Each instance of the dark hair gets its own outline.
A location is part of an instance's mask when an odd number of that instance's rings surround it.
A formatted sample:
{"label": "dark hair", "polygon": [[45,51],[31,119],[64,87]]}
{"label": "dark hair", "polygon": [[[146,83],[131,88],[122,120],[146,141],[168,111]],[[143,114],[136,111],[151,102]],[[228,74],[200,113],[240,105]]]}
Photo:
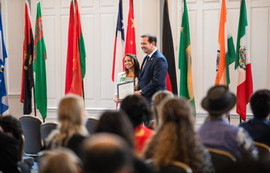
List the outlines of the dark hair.
{"label": "dark hair", "polygon": [[149,44],[150,43],[154,42],[156,47],[157,42],[157,39],[155,35],[148,33],[145,34],[141,35],[141,38],[147,37],[148,39]]}
{"label": "dark hair", "polygon": [[82,159],[83,163],[83,172],[86,173],[114,173],[122,169],[123,168],[132,168],[132,162],[133,160],[131,151],[123,139],[115,135],[103,133],[99,133],[92,136],[85,141],[83,147],[83,155]]}
{"label": "dark hair", "polygon": [[14,137],[18,140],[20,141],[22,136],[22,128],[20,122],[14,117],[10,115],[6,115],[8,116],[4,116],[0,117],[0,125],[5,133],[10,132],[11,132]]}
{"label": "dark hair", "polygon": [[[133,60],[134,70],[134,79],[139,76],[139,74],[140,66],[138,61],[136,57],[136,55],[132,54],[126,54],[125,57],[127,57],[127,56],[131,58]],[[126,67],[125,69],[125,73],[128,74],[129,72],[129,71]]]}
{"label": "dark hair", "polygon": [[254,93],[251,97],[250,99],[250,103],[251,109],[254,115],[254,117],[261,119],[263,119],[267,117],[269,115],[270,111],[270,91],[266,89],[262,89],[264,90],[259,90]]}
{"label": "dark hair", "polygon": [[101,116],[96,127],[96,128],[95,132],[99,133],[100,132],[104,132],[111,133],[117,135],[118,135],[124,139],[130,146],[132,148],[134,147],[134,143],[133,130],[132,125],[125,112],[121,111],[117,112],[118,111],[105,111]]}
{"label": "dark hair", "polygon": [[134,128],[135,128],[143,122],[148,123],[150,118],[150,110],[149,105],[145,98],[143,96],[136,95],[132,95],[128,96],[123,100],[119,109],[125,111],[128,116],[129,119],[132,123]]}

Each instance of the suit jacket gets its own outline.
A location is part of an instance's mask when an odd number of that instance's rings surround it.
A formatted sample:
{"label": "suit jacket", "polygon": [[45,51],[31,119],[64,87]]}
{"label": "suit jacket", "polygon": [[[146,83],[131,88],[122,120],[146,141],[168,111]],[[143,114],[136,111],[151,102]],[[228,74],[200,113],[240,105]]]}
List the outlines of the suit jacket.
{"label": "suit jacket", "polygon": [[138,86],[140,91],[142,91],[142,95],[145,96],[148,102],[151,103],[151,98],[153,94],[160,90],[166,90],[166,79],[168,68],[168,66],[166,58],[157,50],[147,62],[144,67],[143,66],[146,61],[147,56],[144,58],[142,66],[143,68],[140,70],[139,77],[139,82]]}
{"label": "suit jacket", "polygon": [[241,123],[240,126],[244,128],[249,134],[253,139],[254,141],[263,143],[269,146],[270,146],[270,127],[269,122],[266,121],[268,120],[262,120],[255,118],[253,118],[247,122]]}

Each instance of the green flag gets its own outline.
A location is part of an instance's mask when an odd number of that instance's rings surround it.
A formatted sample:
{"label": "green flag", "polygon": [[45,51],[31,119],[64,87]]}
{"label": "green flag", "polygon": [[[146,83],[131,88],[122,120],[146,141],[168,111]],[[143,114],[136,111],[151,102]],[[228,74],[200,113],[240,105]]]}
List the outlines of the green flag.
{"label": "green flag", "polygon": [[45,62],[46,56],[46,49],[43,35],[41,11],[40,2],[38,1],[37,5],[37,9],[36,24],[35,30],[34,51],[34,61],[33,68],[35,72],[35,98],[37,107],[41,114],[44,120],[46,118],[47,114],[47,94],[46,73],[46,66]]}
{"label": "green flag", "polygon": [[230,82],[229,66],[229,65],[235,61],[235,50],[232,36],[228,36],[227,43],[227,49],[228,49],[226,53],[226,66],[227,86],[229,86]]}
{"label": "green flag", "polygon": [[181,31],[180,37],[179,56],[179,60],[180,78],[180,82],[179,95],[188,99],[193,106],[194,110],[194,115],[196,115],[195,101],[194,96],[193,90],[192,73],[192,69],[191,62],[192,64],[191,55],[190,37],[189,26],[188,13],[187,9],[186,0],[184,0],[184,9],[182,18]]}

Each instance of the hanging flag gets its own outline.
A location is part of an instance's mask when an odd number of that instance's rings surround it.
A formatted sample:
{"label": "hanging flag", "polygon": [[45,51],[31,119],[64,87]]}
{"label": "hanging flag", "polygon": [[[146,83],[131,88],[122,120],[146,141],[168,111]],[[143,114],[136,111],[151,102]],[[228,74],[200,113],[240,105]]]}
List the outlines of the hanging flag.
{"label": "hanging flag", "polygon": [[82,96],[83,91],[82,86],[82,81],[85,74],[85,50],[83,37],[82,33],[80,17],[77,0],[75,0],[75,7],[74,20],[73,39],[73,77],[69,92],[69,93],[78,94],[76,95]]}
{"label": "hanging flag", "polygon": [[70,89],[73,77],[73,46],[74,32],[73,34],[74,26],[74,18],[73,5],[73,1],[71,0],[70,5],[70,11],[69,22],[68,39],[68,47],[67,54],[66,71],[66,77],[65,90],[65,94],[69,94],[68,93]]}
{"label": "hanging flag", "polygon": [[9,107],[8,102],[8,96],[6,80],[5,81],[6,77],[5,60],[7,58],[7,54],[4,41],[3,32],[2,19],[1,14],[1,10],[0,13],[0,115],[4,113]]}
{"label": "hanging flag", "polygon": [[191,52],[190,37],[189,26],[188,13],[187,9],[186,0],[182,0],[184,1],[184,9],[182,18],[181,31],[180,37],[179,56],[179,60],[180,78],[180,82],[179,95],[188,99],[193,106],[194,110],[194,115],[196,115],[195,101],[193,89],[192,72],[192,66]]}
{"label": "hanging flag", "polygon": [[[68,42],[67,64],[66,73],[66,80],[65,93],[72,93],[81,96],[83,95],[83,79],[85,75],[86,71],[86,67],[85,58],[86,57],[84,41],[82,32],[80,16],[78,6],[77,0],[72,0],[70,4],[70,12]],[[75,11],[73,11],[73,8],[75,8]]]}
{"label": "hanging flag", "polygon": [[215,85],[226,85],[227,87],[227,81],[226,64],[226,55],[225,57],[226,51],[225,37],[226,33],[226,20],[227,22],[226,13],[226,7],[225,0],[222,0],[222,4],[221,9],[220,18],[219,33],[218,40],[220,48],[218,62],[218,69],[215,82]]}
{"label": "hanging flag", "polygon": [[246,119],[246,106],[253,92],[253,87],[252,76],[250,59],[247,55],[247,49],[246,51],[247,45],[247,25],[248,27],[247,18],[245,0],[242,0],[241,3],[239,19],[238,32],[236,51],[236,54],[235,69],[238,68],[238,77],[237,96],[238,100],[236,108],[236,111],[241,117],[245,122]]}
{"label": "hanging flag", "polygon": [[233,61],[234,63],[235,51],[232,36],[227,36],[227,30],[226,26],[227,18],[226,4],[225,0],[222,0],[222,3],[220,17],[219,33],[218,40],[219,44],[219,48],[217,56],[217,73],[215,83],[215,85],[223,85],[228,86],[230,82],[229,73],[229,66]]}
{"label": "hanging flag", "polygon": [[[129,2],[129,8],[128,21],[127,30],[126,41],[125,50],[125,54],[132,54],[136,55],[136,49],[135,32],[135,25],[134,20],[133,5],[133,1],[131,0]],[[124,69],[124,64],[123,66],[123,71]],[[122,59],[123,63],[125,62]]]}
{"label": "hanging flag", "polygon": [[33,76],[33,38],[31,21],[29,4],[27,0],[25,0],[25,25],[24,34],[23,53],[23,57],[22,74],[22,78],[21,97],[21,102],[24,103],[24,114],[30,114],[32,111],[32,89],[34,81]]}
{"label": "hanging flag", "polygon": [[119,0],[119,6],[117,22],[116,29],[116,33],[114,47],[113,65],[112,70],[112,80],[116,85],[117,79],[117,77],[118,73],[123,71],[124,67],[123,67],[124,49],[125,44],[124,31],[123,19],[122,4],[122,0]]}
{"label": "hanging flag", "polygon": [[33,69],[35,72],[35,97],[37,108],[40,112],[44,120],[46,118],[47,114],[47,92],[46,71],[46,66],[45,59],[47,59],[46,54],[46,49],[43,35],[42,18],[41,12],[40,1],[38,1],[37,4],[36,25],[35,30],[34,51],[34,58]]}
{"label": "hanging flag", "polygon": [[168,4],[167,0],[164,1],[163,21],[162,42],[162,50],[163,54],[166,58],[168,63],[168,71],[166,81],[167,90],[168,90],[174,93],[172,94],[178,95],[177,86],[176,74],[175,63],[174,48],[172,36],[170,23],[168,9]]}

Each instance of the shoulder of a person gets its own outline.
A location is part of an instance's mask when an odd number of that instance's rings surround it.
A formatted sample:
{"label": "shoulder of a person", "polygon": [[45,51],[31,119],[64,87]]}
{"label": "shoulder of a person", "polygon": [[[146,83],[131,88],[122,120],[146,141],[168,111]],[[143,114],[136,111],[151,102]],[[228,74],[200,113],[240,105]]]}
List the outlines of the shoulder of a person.
{"label": "shoulder of a person", "polygon": [[121,72],[117,74],[119,75],[118,76],[122,77],[125,76],[126,76],[126,72]]}

